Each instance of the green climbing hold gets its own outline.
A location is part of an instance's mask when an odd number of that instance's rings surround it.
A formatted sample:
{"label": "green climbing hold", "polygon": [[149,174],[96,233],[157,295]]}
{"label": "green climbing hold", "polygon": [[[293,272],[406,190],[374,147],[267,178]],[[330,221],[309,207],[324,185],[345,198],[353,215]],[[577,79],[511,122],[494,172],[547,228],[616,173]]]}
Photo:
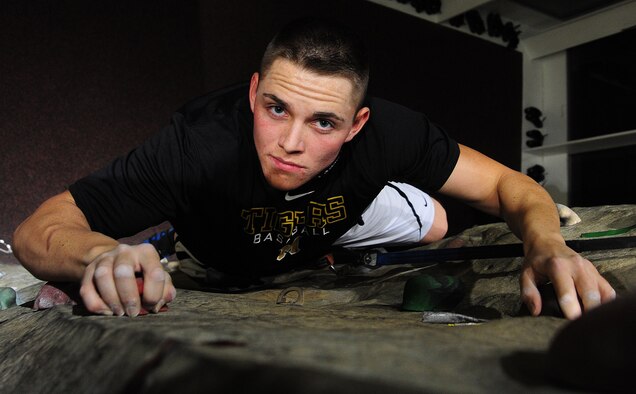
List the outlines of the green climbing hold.
{"label": "green climbing hold", "polygon": [[16,293],[14,289],[10,287],[0,287],[0,310],[4,310],[14,306],[16,306]]}
{"label": "green climbing hold", "polygon": [[411,278],[407,281],[404,288],[403,297],[402,309],[408,311],[432,311],[449,310],[457,305],[464,295],[464,290],[460,280],[454,277],[445,275],[434,275],[427,274]]}
{"label": "green climbing hold", "polygon": [[585,238],[601,237],[608,236],[618,235],[626,233],[632,230],[636,229],[636,224],[623,228],[607,230],[605,231],[591,232],[581,234],[580,237]]}

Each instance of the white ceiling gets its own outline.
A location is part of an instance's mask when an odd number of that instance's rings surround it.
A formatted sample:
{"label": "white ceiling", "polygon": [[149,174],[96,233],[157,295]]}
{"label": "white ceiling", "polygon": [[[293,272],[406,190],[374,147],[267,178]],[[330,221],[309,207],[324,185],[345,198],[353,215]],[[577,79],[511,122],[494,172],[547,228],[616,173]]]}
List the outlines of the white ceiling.
{"label": "white ceiling", "polygon": [[[498,13],[504,23],[510,21],[519,27],[520,33],[519,38],[523,39],[531,37],[572,21],[581,18],[594,14],[599,13],[618,6],[634,2],[634,0],[550,0],[549,8],[557,8],[559,12],[568,14],[571,10],[580,8],[582,3],[597,4],[598,8],[588,12],[564,19],[559,19],[546,13],[538,11],[547,0],[441,0],[442,8],[440,14],[428,15],[424,12],[417,13],[414,8],[409,2],[403,3],[393,0],[367,0],[375,3],[420,17],[433,22],[448,25],[448,21],[453,17],[474,9],[478,11],[485,23],[488,13]],[[520,3],[537,4],[537,7],[531,7]],[[570,4],[576,4],[575,8]],[[562,5],[557,7],[557,3]],[[568,7],[573,8],[568,11]]]}
{"label": "white ceiling", "polygon": [[[484,4],[477,8],[482,15],[486,15],[490,12],[495,12],[501,15],[502,19],[516,22],[520,27],[521,32],[520,39],[531,37],[561,25],[592,14],[599,13],[622,4],[632,2],[632,0],[628,1],[605,1],[601,2],[597,1],[597,7],[587,12],[575,14],[566,18],[560,19],[547,13],[539,11],[542,1],[526,0],[522,1],[506,0],[494,0],[485,2]],[[554,4],[558,3],[563,4],[557,11],[563,14],[567,14],[574,13],[575,8],[568,9],[568,4],[572,4],[572,1],[553,0]],[[528,6],[521,3],[531,4],[538,3],[538,8]],[[441,0],[443,5],[445,0]]]}

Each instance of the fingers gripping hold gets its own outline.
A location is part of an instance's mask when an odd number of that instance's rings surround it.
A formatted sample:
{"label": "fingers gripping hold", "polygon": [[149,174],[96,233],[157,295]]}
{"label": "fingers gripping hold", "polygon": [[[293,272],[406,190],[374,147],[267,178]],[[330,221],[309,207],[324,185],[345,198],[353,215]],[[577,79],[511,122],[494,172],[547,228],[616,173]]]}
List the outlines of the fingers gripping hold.
{"label": "fingers gripping hold", "polygon": [[[143,283],[143,290],[138,294],[143,295],[142,300],[143,304],[149,309],[154,311],[157,306],[160,308],[165,303],[164,298],[164,288],[166,285],[166,276],[170,276],[163,270],[162,266],[161,267],[153,268],[149,271],[144,272]],[[163,304],[158,306],[159,303]]]}
{"label": "fingers gripping hold", "polygon": [[105,315],[113,315],[113,310],[107,306],[98,293],[93,280],[95,269],[95,265],[91,264],[85,270],[79,293],[86,308],[90,312]]}
{"label": "fingers gripping hold", "polygon": [[[539,283],[551,282],[559,306],[564,316],[569,319],[574,319],[579,317],[583,311],[588,311],[615,297],[615,292],[609,284],[600,274],[590,261],[575,253],[561,253],[558,257],[554,257],[534,260],[532,264],[527,264],[520,279],[522,295],[533,316],[541,312],[541,297],[534,290]],[[539,300],[538,305],[531,300]]]}
{"label": "fingers gripping hold", "polygon": [[530,312],[531,315],[536,316],[539,314],[542,308],[542,301],[540,293],[537,287],[535,279],[533,273],[530,269],[524,269],[520,277],[521,294],[522,300],[525,304]]}
{"label": "fingers gripping hold", "polygon": [[[156,251],[151,245],[142,244],[133,246],[121,245],[110,251],[103,253],[86,267],[80,291],[81,296],[88,310],[94,313],[136,316],[143,311],[142,304],[152,311],[157,312],[168,302],[172,301],[176,292],[168,274],[164,271]],[[138,281],[145,282],[145,286],[138,286]]]}

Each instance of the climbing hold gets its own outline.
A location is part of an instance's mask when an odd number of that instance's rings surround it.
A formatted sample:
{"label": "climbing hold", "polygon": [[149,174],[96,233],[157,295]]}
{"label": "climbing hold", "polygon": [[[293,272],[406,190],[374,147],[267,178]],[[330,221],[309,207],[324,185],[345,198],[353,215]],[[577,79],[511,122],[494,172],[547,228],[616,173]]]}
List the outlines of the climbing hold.
{"label": "climbing hold", "polygon": [[[304,293],[302,288],[294,286],[282,290],[277,299],[276,303],[278,304],[301,305],[303,305],[304,301]],[[290,295],[295,295],[295,297],[290,297]]]}
{"label": "climbing hold", "polygon": [[449,310],[456,306],[464,294],[464,289],[459,279],[451,276],[443,275],[432,275],[426,274],[411,278],[407,281],[404,288],[403,297],[402,309],[409,311],[418,311]]}
{"label": "climbing hold", "polygon": [[35,310],[49,309],[57,305],[77,305],[80,298],[79,295],[79,284],[71,282],[47,282],[41,288],[36,297],[32,308]]}
{"label": "climbing hold", "polygon": [[[81,304],[81,298],[79,294],[79,283],[69,282],[47,282],[40,290],[33,304],[33,309],[36,310],[48,309],[58,305],[76,305]],[[137,276],[136,281],[139,294],[143,294],[143,278]],[[140,316],[149,314],[149,311],[141,306],[139,314]],[[160,308],[159,312],[165,312],[169,308],[165,305]]]}
{"label": "climbing hold", "polygon": [[10,287],[0,287],[0,310],[4,310],[16,306],[16,293],[14,289]]}

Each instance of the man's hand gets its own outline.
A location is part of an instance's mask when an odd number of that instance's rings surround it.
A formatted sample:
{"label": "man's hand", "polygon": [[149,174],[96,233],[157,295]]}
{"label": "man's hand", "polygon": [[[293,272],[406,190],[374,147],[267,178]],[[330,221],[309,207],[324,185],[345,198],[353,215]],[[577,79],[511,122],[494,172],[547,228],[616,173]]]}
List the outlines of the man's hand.
{"label": "man's hand", "polygon": [[[86,218],[69,191],[65,191],[47,200],[15,230],[13,240],[15,255],[26,269],[39,279],[48,281],[77,283],[81,281],[80,295],[87,309],[91,312],[106,315],[122,315],[137,316],[142,307],[151,312],[158,312],[163,305],[172,301],[177,295],[170,276],[162,267],[158,254],[151,244],[142,244],[134,246],[122,245],[116,240],[106,235],[92,230]],[[140,298],[135,275],[140,275],[144,281],[144,290]]]}
{"label": "man's hand", "polygon": [[[142,306],[146,309],[155,313],[159,311],[162,306],[172,301],[176,295],[176,290],[172,283],[170,276],[162,267],[158,254],[151,244],[143,244],[132,246],[120,244],[113,250],[100,254],[86,267],[81,283],[80,294],[87,309],[91,312],[106,315],[129,316],[133,317],[138,315]],[[144,284],[143,294],[140,298],[136,281],[136,274],[143,276]]]}
{"label": "man's hand", "polygon": [[521,295],[531,314],[535,316],[541,312],[542,304],[541,298],[537,285],[548,281],[552,282],[561,309],[566,318],[574,319],[580,316],[582,312],[581,307],[586,311],[615,298],[616,294],[613,288],[599,273],[593,264],[568,247],[563,240],[555,239],[541,242],[527,248],[525,261],[520,278]]}
{"label": "man's hand", "polygon": [[468,147],[460,145],[460,157],[450,177],[439,191],[443,194],[464,201],[472,206],[490,214],[504,218],[515,235],[524,242],[525,253],[526,257],[520,279],[521,295],[531,313],[536,316],[542,311],[541,298],[537,285],[548,281],[552,282],[563,314],[570,319],[578,317],[582,313],[579,296],[584,310],[589,310],[602,303],[615,298],[615,292],[609,284],[598,272],[592,263],[583,258],[567,246],[560,232],[560,222],[555,203],[545,189],[532,179],[497,162]]}

